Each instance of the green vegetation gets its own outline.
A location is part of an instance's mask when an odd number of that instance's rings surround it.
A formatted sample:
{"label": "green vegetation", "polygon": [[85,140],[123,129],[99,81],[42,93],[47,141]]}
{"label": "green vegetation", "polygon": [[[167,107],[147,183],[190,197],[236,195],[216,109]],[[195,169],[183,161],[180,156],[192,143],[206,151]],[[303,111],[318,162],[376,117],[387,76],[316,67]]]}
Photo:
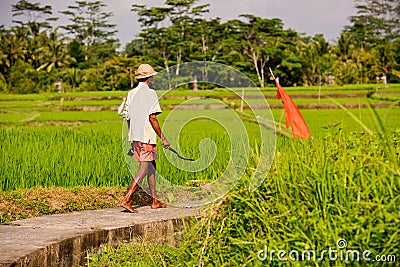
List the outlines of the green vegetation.
{"label": "green vegetation", "polygon": [[[2,164],[0,171],[0,185],[2,190],[6,191],[39,186],[47,187],[94,186],[111,186],[128,185],[130,180],[121,149],[121,120],[115,111],[121,100],[111,99],[121,97],[124,92],[114,92],[109,94],[103,93],[84,93],[64,94],[66,106],[73,106],[76,110],[63,110],[60,106],[60,100],[54,100],[58,94],[21,95],[12,100],[9,95],[3,95],[0,104],[0,122],[3,126],[0,130],[0,136],[2,152],[0,156]],[[186,125],[180,133],[180,146],[184,155],[191,158],[199,158],[200,154],[198,148],[201,140],[207,137],[212,137],[214,142],[218,143],[221,151],[228,151],[229,142],[226,138],[225,130],[211,121],[198,120]],[[347,113],[340,109],[303,109],[302,113],[314,137],[319,138],[326,136],[334,125],[348,132],[359,132],[364,130]],[[209,168],[197,173],[181,171],[165,160],[165,153],[160,153],[159,172],[173,183],[186,185],[192,181],[206,182],[212,180],[220,174],[227,159],[218,151],[217,160]],[[179,126],[179,121],[187,121],[199,116],[219,119],[226,122],[232,119],[226,111],[217,110],[175,110],[173,120],[169,122],[170,128],[174,129]],[[176,100],[178,105],[188,98],[200,96],[200,92],[204,93],[198,103],[208,103],[203,97],[217,97],[222,100],[233,95],[225,90],[219,90],[221,95],[210,95],[217,92],[212,90],[195,92],[179,90],[173,90],[164,95],[165,100],[161,100],[161,106]],[[397,107],[376,109],[385,128],[390,131],[396,130],[399,126],[400,109]],[[349,110],[366,125],[374,130],[375,124],[367,108],[356,108]],[[356,98],[333,98],[340,103],[368,103],[367,98],[354,97]],[[284,124],[285,118],[282,108],[271,110],[276,121]],[[294,98],[295,103],[306,105],[318,99],[305,97]],[[250,134],[257,126],[253,123],[244,121],[244,124]],[[165,110],[159,117],[162,124],[169,115],[170,110]],[[257,99],[250,99],[249,103],[263,103]],[[329,99],[323,98],[321,103],[328,103]],[[288,88],[288,92],[293,93],[296,89]],[[261,110],[255,110],[256,115],[262,114]],[[393,93],[397,93],[396,88],[388,90]],[[368,91],[358,91],[366,96]],[[96,110],[103,106],[107,110]],[[178,144],[174,141],[173,146],[177,148]],[[232,100],[226,100],[229,106]],[[85,107],[89,111],[82,111]]]}
{"label": "green vegetation", "polygon": [[[121,51],[117,53],[118,40],[114,40],[115,26],[109,23],[111,15],[102,1],[77,1],[61,13],[69,18],[69,23],[58,28],[52,27],[53,11],[51,6],[20,0],[11,7],[15,23],[9,30],[0,25],[0,223],[22,218],[77,210],[115,207],[131,180],[121,148],[121,120],[115,112],[121,100],[136,82],[133,74],[139,63],[146,62],[161,70],[184,62],[209,61],[226,64],[244,73],[262,88],[271,105],[281,104],[274,96],[276,90],[265,75],[271,67],[286,89],[300,107],[314,138],[309,140],[296,140],[279,136],[273,166],[261,188],[252,193],[247,190],[249,179],[259,158],[256,125],[241,114],[246,128],[251,136],[251,155],[244,177],[234,190],[214,204],[208,206],[203,217],[195,222],[178,248],[144,243],[107,249],[89,257],[89,266],[158,265],[185,266],[281,265],[276,256],[263,262],[257,259],[257,254],[267,246],[269,250],[302,251],[312,249],[318,253],[327,248],[336,249],[338,239],[346,239],[350,250],[371,251],[371,258],[377,255],[399,255],[400,191],[399,71],[400,51],[398,0],[356,0],[357,12],[334,43],[328,43],[323,35],[305,36],[291,29],[286,30],[282,20],[256,17],[250,14],[225,22],[217,18],[204,19],[209,5],[198,5],[196,0],[165,1],[163,7],[131,6],[138,15],[142,32]],[[211,181],[221,174],[231,153],[225,129],[210,121],[207,117],[233,122],[222,109],[208,107],[209,99],[217,99],[236,109],[241,106],[238,96],[222,88],[210,89],[215,86],[199,82],[199,91],[188,90],[188,83],[170,92],[158,90],[164,112],[159,117],[161,123],[176,126],[197,116],[202,117],[186,125],[179,133],[179,144],[172,131],[169,136],[173,146],[179,146],[186,157],[201,158],[201,140],[210,136],[220,149],[210,166],[199,172],[182,171],[166,160],[167,154],[161,153],[158,168],[161,175],[180,185],[199,185]],[[191,102],[208,108],[174,111],[173,120],[167,120],[172,108],[192,98],[200,98]],[[245,88],[245,98],[249,104],[264,104],[263,100],[251,98],[256,92],[254,88]],[[272,109],[279,133],[284,122],[283,109]],[[327,258],[319,263],[305,258],[300,264],[328,266],[333,265]],[[134,201],[145,204],[148,200],[142,191]],[[364,265],[364,262],[341,262],[337,265]],[[243,88],[234,88],[239,96]],[[255,115],[263,116],[260,110],[255,110]],[[378,108],[368,108],[370,103]]]}
{"label": "green vegetation", "polygon": [[[21,189],[10,191],[0,191],[0,223],[6,223],[14,220],[45,215],[63,213],[75,211],[90,210],[117,207],[120,203],[120,199],[124,196],[126,189],[118,186],[108,187],[77,186],[68,188],[62,187],[51,187],[47,188],[39,187],[35,187],[28,189]],[[151,203],[151,199],[144,191],[140,190],[134,197],[135,203],[145,205]]]}
{"label": "green vegetation", "polygon": [[[44,92],[108,91],[125,90],[135,84],[134,73],[140,63],[145,62],[155,66],[157,70],[164,70],[181,63],[204,61],[221,63],[233,67],[245,74],[260,87],[269,87],[267,74],[269,66],[286,86],[342,85],[372,83],[399,83],[400,50],[398,3],[393,0],[355,0],[357,15],[352,17],[347,25],[334,42],[328,42],[322,34],[307,36],[292,29],[287,29],[280,18],[264,18],[249,14],[224,22],[217,18],[204,18],[209,11],[210,4],[199,4],[197,0],[164,1],[163,6],[127,5],[138,17],[138,21],[131,21],[141,27],[140,33],[118,52],[119,43],[115,38],[115,25],[110,23],[112,15],[103,1],[76,1],[64,10],[53,10],[52,6],[23,0],[11,5],[14,23],[9,29],[0,24],[0,92],[24,94]],[[57,27],[53,24],[56,12],[67,22]],[[209,85],[200,82],[201,77],[197,77],[200,89],[208,89]]]}
{"label": "green vegetation", "polygon": [[[377,255],[399,255],[399,245],[398,224],[400,220],[399,168],[400,138],[400,130],[388,134],[387,139],[381,139],[376,135],[370,135],[362,133],[346,133],[339,127],[330,127],[330,133],[323,138],[306,141],[279,138],[273,167],[262,187],[254,193],[249,192],[245,181],[217,203],[209,206],[201,219],[189,230],[179,248],[157,245],[123,245],[120,249],[107,251],[90,257],[89,266],[159,266],[160,262],[167,266],[233,266],[242,265],[253,266],[278,265],[284,263],[277,260],[277,250],[286,250],[286,259],[295,264],[305,264],[313,266],[331,266],[328,255],[321,261],[308,260],[306,253],[304,261],[295,263],[289,260],[289,251],[298,250],[301,256],[304,250],[315,250],[318,259],[322,250],[331,248],[339,251],[336,244],[339,239],[346,239],[348,243],[346,250],[371,251],[371,261]],[[263,249],[276,250],[271,261],[269,257],[263,262],[257,259],[257,253]],[[335,261],[340,267],[349,264],[366,264],[361,258],[360,261]],[[392,154],[388,154],[387,147],[393,147]],[[379,266],[383,263],[368,262],[374,266]]]}
{"label": "green vegetation", "polygon": [[[349,250],[371,250],[373,254],[399,255],[398,225],[400,221],[399,176],[400,135],[399,124],[400,109],[391,100],[375,100],[369,102],[390,104],[390,108],[316,109],[300,109],[315,139],[308,141],[279,137],[273,166],[262,186],[252,194],[247,190],[248,182],[258,158],[257,149],[256,124],[244,119],[244,125],[252,138],[250,163],[241,182],[227,195],[207,208],[203,217],[195,222],[178,248],[145,243],[123,246],[116,249],[108,248],[99,254],[90,254],[88,266],[157,266],[161,264],[173,266],[212,265],[280,265],[276,258],[262,262],[257,259],[257,252],[266,248],[277,250],[299,250],[314,249],[318,252],[331,247],[335,250],[338,238],[347,239]],[[121,148],[121,132],[123,125],[115,110],[125,92],[84,93],[64,94],[64,101],[75,108],[71,110],[60,108],[58,94],[4,96],[0,101],[0,142],[1,146],[0,163],[0,223],[17,219],[78,210],[116,207],[131,179]],[[211,181],[221,174],[229,156],[229,141],[223,128],[206,118],[217,118],[223,121],[232,121],[226,110],[193,110],[186,110],[165,110],[159,117],[162,124],[168,123],[170,129],[196,117],[202,117],[185,125],[179,133],[179,145],[182,155],[198,159],[201,155],[198,144],[206,137],[212,138],[219,148],[216,158],[208,168],[194,173],[180,170],[165,159],[169,151],[159,153],[158,169],[161,175],[177,184],[195,186]],[[165,95],[162,105],[170,101],[182,102],[193,97],[200,97],[200,103],[208,103],[206,97],[221,99],[229,104],[231,93],[219,89],[221,95],[216,95],[214,90],[196,92],[180,90],[174,90]],[[367,103],[370,90],[351,87],[351,92],[358,92],[354,97],[344,98],[345,89],[331,98],[339,104]],[[287,88],[297,104],[307,105],[318,101],[313,91],[306,93],[296,88]],[[276,121],[284,123],[283,109],[271,109]],[[143,191],[134,199],[135,203],[147,204],[149,199]],[[384,90],[393,97],[398,97],[398,87]],[[168,137],[175,148],[178,144],[172,132]],[[327,259],[319,265],[327,266],[331,264]],[[306,260],[307,264],[316,266],[316,262]],[[271,95],[276,91],[267,89],[266,94]],[[327,98],[321,98],[321,103],[329,103]],[[360,120],[363,124],[357,124],[352,116]],[[260,110],[255,110],[256,115],[263,114]],[[254,103],[258,103],[258,99],[249,99]],[[97,110],[100,106],[107,110]]]}
{"label": "green vegetation", "polygon": [[[301,111],[309,127],[311,132],[314,137],[322,138],[329,133],[329,128],[336,125],[347,132],[361,132],[365,130],[358,124],[346,113],[339,109],[331,109],[327,110],[319,109],[307,109]],[[394,108],[392,109],[376,109],[384,125],[388,131],[393,131],[399,128],[399,124],[400,108]],[[349,109],[352,114],[353,114],[369,127],[376,130],[376,125],[368,110],[364,108],[360,109],[356,108],[357,109]],[[284,123],[285,118],[283,110],[272,110],[276,121]]]}
{"label": "green vegetation", "polygon": [[83,126],[79,128],[57,127],[48,126],[36,127],[16,127],[0,129],[0,135],[3,153],[1,155],[2,166],[1,171],[1,188],[5,191],[23,188],[30,188],[38,186],[49,187],[66,187],[82,185],[90,186],[112,186],[126,184],[131,180],[121,153],[115,153],[121,149],[121,136],[115,134],[120,128],[118,123],[113,124],[103,124]]}

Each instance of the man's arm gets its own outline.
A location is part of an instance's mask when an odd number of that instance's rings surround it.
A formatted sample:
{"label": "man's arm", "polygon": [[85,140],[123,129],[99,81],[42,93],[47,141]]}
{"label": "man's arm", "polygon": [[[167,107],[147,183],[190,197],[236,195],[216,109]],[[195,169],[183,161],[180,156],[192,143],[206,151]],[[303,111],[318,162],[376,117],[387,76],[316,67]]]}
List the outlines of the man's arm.
{"label": "man's arm", "polygon": [[154,113],[149,115],[149,119],[150,123],[152,126],[157,135],[161,138],[163,147],[165,148],[169,148],[170,145],[166,138],[164,136],[159,125],[159,123],[157,119],[156,114],[155,115]]}

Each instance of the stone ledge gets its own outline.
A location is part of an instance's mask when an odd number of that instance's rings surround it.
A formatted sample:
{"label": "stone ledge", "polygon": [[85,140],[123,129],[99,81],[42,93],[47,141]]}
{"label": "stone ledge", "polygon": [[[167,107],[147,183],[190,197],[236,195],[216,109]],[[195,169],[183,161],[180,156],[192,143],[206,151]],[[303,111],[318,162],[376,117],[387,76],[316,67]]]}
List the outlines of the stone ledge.
{"label": "stone ledge", "polygon": [[103,245],[115,246],[120,243],[129,243],[139,238],[160,243],[175,245],[187,222],[185,218],[195,217],[199,215],[197,208],[186,208],[168,207],[164,209],[153,210],[148,207],[138,207],[139,213],[133,214],[125,211],[121,208],[76,212],[46,216],[16,221],[8,225],[0,225],[0,266],[69,266],[84,265],[87,251],[98,249]]}

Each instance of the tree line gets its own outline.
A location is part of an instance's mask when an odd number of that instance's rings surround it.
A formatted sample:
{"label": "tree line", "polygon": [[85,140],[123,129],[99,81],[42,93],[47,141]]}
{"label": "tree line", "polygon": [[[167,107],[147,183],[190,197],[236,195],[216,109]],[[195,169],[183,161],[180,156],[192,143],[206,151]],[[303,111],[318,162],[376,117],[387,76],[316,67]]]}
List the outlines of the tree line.
{"label": "tree line", "polygon": [[[117,51],[119,44],[115,36],[115,25],[108,22],[113,13],[106,12],[106,5],[101,1],[77,1],[59,14],[69,18],[69,24],[56,27],[51,26],[57,18],[51,6],[20,0],[11,8],[14,24],[9,28],[0,25],[0,92],[23,93],[35,93],[62,89],[67,91],[114,90],[127,90],[135,84],[134,71],[140,63],[146,62],[166,71],[171,66],[187,62],[200,61],[209,61],[226,64],[235,68],[247,75],[258,85],[262,87],[267,86],[268,68],[274,69],[275,74],[287,85],[314,85],[331,83],[342,84],[373,83],[385,75],[388,82],[399,82],[400,60],[400,2],[396,0],[355,0],[357,14],[349,18],[349,23],[333,43],[329,43],[322,34],[308,36],[291,29],[285,29],[283,20],[276,18],[264,18],[245,13],[236,19],[223,22],[218,18],[205,19],[209,4],[199,5],[196,0],[166,0],[162,7],[149,7],[145,5],[132,5],[131,10],[138,15],[141,31],[138,36],[128,43],[122,51]],[[179,67],[174,70],[179,73]]]}

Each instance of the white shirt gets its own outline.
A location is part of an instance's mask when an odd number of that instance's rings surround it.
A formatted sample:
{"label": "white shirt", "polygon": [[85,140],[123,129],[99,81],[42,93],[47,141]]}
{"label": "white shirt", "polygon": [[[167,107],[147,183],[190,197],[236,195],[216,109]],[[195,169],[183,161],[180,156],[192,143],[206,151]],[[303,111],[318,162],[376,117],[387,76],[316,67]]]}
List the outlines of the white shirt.
{"label": "white shirt", "polygon": [[157,95],[154,90],[150,89],[147,84],[140,82],[138,86],[128,92],[126,104],[127,116],[127,120],[130,120],[130,126],[128,134],[128,139],[130,142],[135,141],[139,141],[145,143],[156,144],[157,139],[157,135],[150,123],[149,118],[149,114],[157,114],[162,112],[159,104]]}

